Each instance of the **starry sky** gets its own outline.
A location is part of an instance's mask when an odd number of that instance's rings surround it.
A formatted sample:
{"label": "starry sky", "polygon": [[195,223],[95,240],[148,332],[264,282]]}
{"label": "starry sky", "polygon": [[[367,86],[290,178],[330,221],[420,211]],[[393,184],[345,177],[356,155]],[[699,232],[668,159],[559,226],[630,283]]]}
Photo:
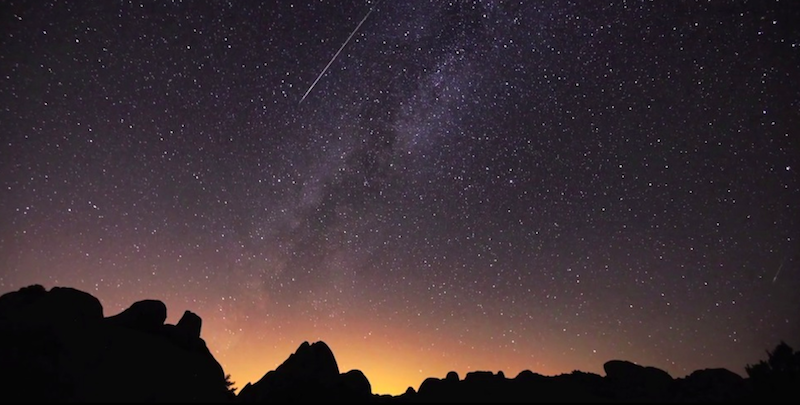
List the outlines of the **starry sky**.
{"label": "starry sky", "polygon": [[[362,369],[377,393],[400,393],[430,376],[444,377],[447,371],[502,370],[510,377],[526,368],[547,375],[580,370],[600,373],[605,360],[624,359],[661,368],[678,378],[701,368],[724,367],[741,374],[781,340],[800,347],[800,136],[800,4],[789,1],[393,1],[36,1],[0,2],[0,287],[4,293],[31,284],[77,287],[100,298],[107,317],[146,297],[165,301],[173,324],[187,308],[203,317],[203,338],[238,388],[276,367],[304,341],[326,340],[343,370]],[[323,75],[319,75],[352,33],[352,38]]]}

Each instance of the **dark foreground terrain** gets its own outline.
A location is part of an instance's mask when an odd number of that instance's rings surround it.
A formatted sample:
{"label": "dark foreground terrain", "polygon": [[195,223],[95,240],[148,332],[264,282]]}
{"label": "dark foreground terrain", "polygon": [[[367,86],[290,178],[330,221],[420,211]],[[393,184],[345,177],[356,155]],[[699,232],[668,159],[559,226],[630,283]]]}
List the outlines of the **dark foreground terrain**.
{"label": "dark foreground terrain", "polygon": [[99,300],[90,294],[71,288],[55,287],[48,291],[38,284],[0,296],[0,402],[391,402],[711,402],[730,402],[797,401],[800,397],[800,355],[783,342],[767,354],[768,360],[747,367],[748,379],[725,369],[698,370],[683,378],[673,378],[663,370],[614,359],[604,364],[605,376],[577,371],[548,377],[525,370],[511,379],[502,373],[470,372],[462,379],[452,371],[444,379],[428,378],[415,390],[411,387],[401,396],[373,395],[367,378],[359,369],[341,373],[331,349],[323,342],[304,343],[275,370],[267,372],[258,382],[244,386],[237,396],[230,387],[230,382],[200,336],[202,319],[188,310],[176,325],[165,324],[167,309],[162,302],[154,300],[138,301],[119,314],[105,318]]}

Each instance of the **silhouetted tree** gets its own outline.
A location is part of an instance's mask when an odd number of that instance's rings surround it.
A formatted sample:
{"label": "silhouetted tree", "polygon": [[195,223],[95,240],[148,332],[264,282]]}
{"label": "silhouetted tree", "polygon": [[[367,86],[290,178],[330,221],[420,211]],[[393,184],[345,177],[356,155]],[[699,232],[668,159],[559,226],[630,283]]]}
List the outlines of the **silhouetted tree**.
{"label": "silhouetted tree", "polygon": [[236,396],[235,392],[237,388],[233,386],[236,383],[230,380],[231,376],[230,374],[226,374],[224,383],[230,397],[232,397],[232,398]]}
{"label": "silhouetted tree", "polygon": [[782,400],[787,400],[800,397],[800,351],[795,351],[782,340],[772,352],[767,351],[768,358],[754,365],[746,365],[745,369],[753,384],[756,396],[761,399]]}

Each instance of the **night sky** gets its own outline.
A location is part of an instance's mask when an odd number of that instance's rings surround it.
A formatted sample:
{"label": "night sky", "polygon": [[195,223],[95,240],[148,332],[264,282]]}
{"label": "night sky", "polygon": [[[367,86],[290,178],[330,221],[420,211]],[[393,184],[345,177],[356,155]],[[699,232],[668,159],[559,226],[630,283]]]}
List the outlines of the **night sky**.
{"label": "night sky", "polygon": [[[342,370],[362,369],[377,393],[397,393],[447,371],[502,370],[511,378],[524,368],[547,375],[580,370],[600,373],[605,360],[623,359],[664,369],[677,378],[702,368],[725,367],[740,374],[782,340],[800,347],[800,3],[757,1],[386,1],[89,2],[0,2],[0,286],[3,293],[32,284],[75,287],[99,297],[108,317],[147,297],[166,302],[172,324],[188,309],[204,318],[202,336],[238,388],[276,367],[304,341],[324,340],[332,349]],[[365,15],[365,21],[301,103],[304,95]]]}

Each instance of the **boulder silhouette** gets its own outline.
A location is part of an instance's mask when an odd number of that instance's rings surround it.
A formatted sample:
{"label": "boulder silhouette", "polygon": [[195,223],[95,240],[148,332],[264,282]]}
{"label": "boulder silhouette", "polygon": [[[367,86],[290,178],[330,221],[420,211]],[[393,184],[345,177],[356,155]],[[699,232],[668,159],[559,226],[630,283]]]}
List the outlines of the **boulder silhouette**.
{"label": "boulder silhouette", "polygon": [[742,400],[744,385],[744,379],[740,376],[726,369],[720,368],[712,369],[696,370],[685,378],[679,381],[680,389],[678,389],[678,395],[677,400],[688,400],[694,402],[736,402]]}
{"label": "boulder silhouette", "polygon": [[179,321],[177,325],[163,325],[160,333],[170,339],[173,344],[190,351],[203,352],[208,351],[204,341],[200,338],[200,334],[202,323],[202,319],[192,312],[187,310]]}
{"label": "boulder silhouette", "polygon": [[9,326],[27,326],[31,327],[53,325],[76,326],[99,321],[103,319],[103,308],[99,301],[90,294],[72,288],[54,287],[49,293],[40,285],[33,285],[3,295],[0,299],[0,321]]}
{"label": "boulder silhouette", "polygon": [[323,342],[319,341],[312,344],[304,341],[293,354],[275,370],[267,372],[256,384],[247,384],[240,392],[236,399],[243,402],[341,402],[363,402],[369,400],[372,396],[370,383],[360,371],[354,370],[344,374],[340,374],[335,358],[329,347]]}
{"label": "boulder silhouette", "polygon": [[335,392],[334,397],[342,398],[346,398],[353,402],[365,402],[371,400],[371,384],[365,375],[359,370],[351,370],[340,375]]}
{"label": "boulder silhouette", "polygon": [[185,334],[188,338],[199,338],[201,330],[202,324],[202,319],[197,315],[187,310],[183,315],[177,324],[176,327],[180,332]]}
{"label": "boulder silhouette", "polygon": [[596,374],[577,371],[556,376],[544,376],[525,369],[512,379],[507,378],[503,372],[477,371],[467,373],[463,380],[458,380],[458,374],[450,371],[444,379],[432,378],[425,379],[416,393],[412,388],[396,399],[402,402],[441,403],[501,403],[513,402],[536,403],[571,402],[604,402],[613,401],[613,396],[609,391],[604,377]]}
{"label": "boulder silhouette", "polygon": [[106,321],[112,324],[146,332],[157,332],[163,325],[167,317],[167,309],[163,302],[156,300],[143,300],[134,303],[133,305],[119,314],[108,318]]}
{"label": "boulder silhouette", "polygon": [[438,398],[449,394],[450,393],[447,385],[448,381],[433,377],[428,377],[420,384],[418,392],[422,396]]}
{"label": "boulder silhouette", "polygon": [[544,377],[527,369],[522,371],[515,377],[515,381],[516,380],[523,382],[527,382],[535,380],[538,377]]}
{"label": "boulder silhouette", "polygon": [[62,400],[70,394],[73,377],[70,369],[60,365],[73,363],[67,346],[75,330],[91,329],[103,320],[102,306],[96,298],[84,292],[70,288],[53,288],[50,293],[40,285],[34,285],[0,296],[0,368],[4,375],[0,380],[0,402],[35,401],[53,401]]}
{"label": "boulder silhouette", "polygon": [[661,399],[667,397],[673,381],[672,377],[666,372],[660,369],[653,367],[644,367],[628,361],[618,360],[612,360],[605,363],[603,367],[606,373],[606,379],[616,394],[618,399],[629,400],[636,400]]}
{"label": "boulder silhouette", "polygon": [[[0,381],[0,402],[218,402],[230,399],[223,371],[198,335],[188,347],[177,346],[167,333],[175,325],[163,325],[167,311],[163,303],[152,300],[140,301],[115,317],[103,318],[102,307],[98,300],[89,294],[75,289],[55,287],[48,291],[37,285],[0,296],[0,368],[5,376]],[[188,322],[187,326],[196,325],[199,317]],[[197,328],[185,327],[192,332]]]}

